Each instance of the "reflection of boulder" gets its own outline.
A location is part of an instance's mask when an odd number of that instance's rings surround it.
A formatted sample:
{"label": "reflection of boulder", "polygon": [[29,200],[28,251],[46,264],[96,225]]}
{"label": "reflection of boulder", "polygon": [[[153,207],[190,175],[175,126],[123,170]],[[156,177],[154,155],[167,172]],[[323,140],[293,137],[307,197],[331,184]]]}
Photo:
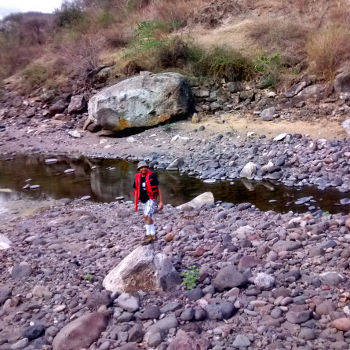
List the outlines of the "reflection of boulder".
{"label": "reflection of boulder", "polygon": [[[101,200],[108,201],[112,201],[118,196],[123,196],[126,198],[130,199],[132,191],[132,186],[134,179],[134,169],[126,162],[121,162],[113,165],[113,169],[109,170],[108,168],[102,167],[98,167],[91,171],[90,177],[91,181],[91,189],[95,196]],[[128,165],[127,167],[124,165]]]}

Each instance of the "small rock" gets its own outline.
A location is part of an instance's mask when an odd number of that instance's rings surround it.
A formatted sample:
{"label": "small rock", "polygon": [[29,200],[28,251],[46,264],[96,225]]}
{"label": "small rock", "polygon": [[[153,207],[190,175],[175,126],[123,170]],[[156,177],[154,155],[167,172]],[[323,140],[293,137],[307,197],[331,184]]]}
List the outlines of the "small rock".
{"label": "small rock", "polygon": [[240,334],[238,334],[235,339],[233,343],[232,342],[233,347],[240,348],[244,348],[249,347],[251,343],[248,337],[244,335]]}
{"label": "small rock", "polygon": [[350,330],[350,318],[342,317],[344,318],[340,318],[336,319],[332,322],[332,326],[338,330],[346,332]]}
{"label": "small rock", "polygon": [[270,290],[275,284],[275,278],[265,273],[258,273],[254,279],[254,284],[259,288],[265,290]]}
{"label": "small rock", "polygon": [[124,309],[125,310],[130,312],[134,312],[138,310],[140,306],[140,304],[139,299],[128,293],[122,293],[117,299],[117,305]]}

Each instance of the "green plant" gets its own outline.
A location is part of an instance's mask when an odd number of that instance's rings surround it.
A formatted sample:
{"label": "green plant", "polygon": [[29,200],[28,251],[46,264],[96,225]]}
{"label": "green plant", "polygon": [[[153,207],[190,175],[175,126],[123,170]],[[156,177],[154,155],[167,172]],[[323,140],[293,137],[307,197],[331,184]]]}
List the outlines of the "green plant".
{"label": "green plant", "polygon": [[261,81],[262,85],[267,86],[275,86],[279,81],[280,75],[280,71],[283,65],[280,53],[276,53],[271,56],[266,55],[262,55],[257,58],[254,63],[254,70],[261,75]]}
{"label": "green plant", "polygon": [[195,265],[191,265],[193,266],[189,266],[186,270],[181,272],[181,276],[183,277],[183,281],[182,284],[184,285],[187,290],[191,290],[195,288],[198,282],[199,278],[199,270],[197,266]]}
{"label": "green plant", "polygon": [[197,60],[194,65],[195,73],[213,78],[217,80],[220,79],[225,79],[229,81],[235,81],[249,78],[252,74],[252,65],[249,59],[233,48],[221,47],[216,47],[208,51],[204,50],[197,50],[192,52],[194,55],[193,59]]}
{"label": "green plant", "polygon": [[331,214],[330,213],[330,212],[326,210],[326,211],[323,212],[323,216],[326,217]]}
{"label": "green plant", "polygon": [[56,26],[61,27],[65,27],[75,25],[80,22],[84,20],[84,12],[77,3],[63,3],[61,9],[56,11],[54,15],[54,19]]}
{"label": "green plant", "polygon": [[88,282],[92,282],[93,280],[93,275],[89,273],[88,272],[85,276],[85,278]]}

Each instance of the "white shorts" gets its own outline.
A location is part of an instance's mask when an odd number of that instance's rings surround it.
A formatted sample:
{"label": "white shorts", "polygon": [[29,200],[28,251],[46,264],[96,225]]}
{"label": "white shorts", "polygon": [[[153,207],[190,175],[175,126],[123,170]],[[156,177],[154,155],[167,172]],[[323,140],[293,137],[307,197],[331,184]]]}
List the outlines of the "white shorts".
{"label": "white shorts", "polygon": [[149,216],[147,217],[153,218],[153,215],[156,210],[157,210],[158,206],[157,201],[153,199],[149,199],[145,204],[144,202],[143,212],[144,216]]}

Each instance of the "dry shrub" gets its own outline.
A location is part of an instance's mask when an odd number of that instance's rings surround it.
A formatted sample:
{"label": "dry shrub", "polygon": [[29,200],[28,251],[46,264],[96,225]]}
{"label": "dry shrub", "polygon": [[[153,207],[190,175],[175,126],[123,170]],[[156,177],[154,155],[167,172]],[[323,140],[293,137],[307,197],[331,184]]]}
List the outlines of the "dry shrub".
{"label": "dry shrub", "polygon": [[176,1],[170,0],[152,0],[142,13],[143,20],[159,20],[171,22],[176,23],[180,26],[186,24],[188,19],[202,6],[204,0],[180,0]]}
{"label": "dry shrub", "polygon": [[300,55],[304,54],[306,38],[308,30],[305,26],[295,21],[293,22],[282,19],[265,18],[249,24],[247,28],[249,37],[257,42],[257,44],[266,51],[271,53],[278,52],[287,54]]}
{"label": "dry shrub", "polygon": [[332,79],[335,75],[337,70],[341,65],[344,62],[350,58],[350,30],[341,26],[336,25],[332,25],[326,27],[311,34],[307,43],[307,54],[312,67],[313,72],[322,77],[328,79]]}
{"label": "dry shrub", "polygon": [[107,48],[113,48],[111,49],[125,47],[131,42],[132,38],[132,34],[128,32],[122,28],[117,28],[119,27],[115,28],[111,28],[107,30],[105,30],[103,34]]}
{"label": "dry shrub", "polygon": [[66,42],[62,45],[60,50],[61,56],[66,63],[70,68],[70,73],[84,79],[88,78],[88,74],[98,67],[99,63],[99,56],[101,52],[104,45],[104,39],[99,36],[93,36],[84,36],[78,40],[74,40]]}

